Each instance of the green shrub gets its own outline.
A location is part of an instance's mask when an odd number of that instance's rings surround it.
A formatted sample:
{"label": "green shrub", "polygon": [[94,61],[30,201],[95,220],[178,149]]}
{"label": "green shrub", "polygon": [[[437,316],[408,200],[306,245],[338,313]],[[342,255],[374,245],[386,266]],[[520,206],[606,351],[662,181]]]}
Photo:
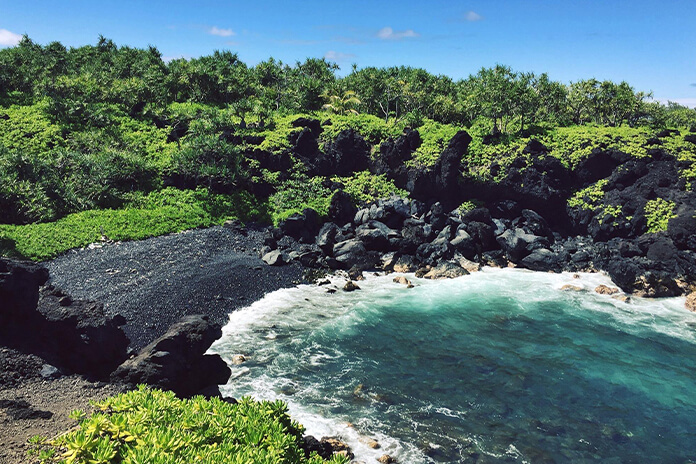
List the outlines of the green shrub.
{"label": "green shrub", "polygon": [[332,124],[323,126],[322,141],[328,141],[333,140],[342,131],[351,128],[357,132],[369,143],[373,145],[378,145],[390,137],[397,137],[402,134],[407,122],[405,121],[395,122],[386,122],[382,119],[368,114],[350,115],[342,115],[334,114],[328,115],[324,114],[319,118],[328,118]]}
{"label": "green shrub", "polygon": [[413,158],[410,162],[426,166],[431,166],[436,163],[440,155],[448,145],[451,140],[462,127],[447,124],[443,124],[430,120],[426,120],[418,129],[422,140],[422,144],[415,152]]}
{"label": "green shrub", "polygon": [[149,191],[159,186],[158,173],[154,166],[143,158],[133,153],[111,149],[93,153],[59,150],[54,150],[43,155],[34,155],[18,150],[7,150],[0,146],[0,202],[4,207],[0,212],[0,223],[22,223],[51,221],[70,213],[97,208],[113,208],[122,206],[125,193],[140,190]]}
{"label": "green shrub", "polygon": [[569,207],[576,207],[588,210],[592,210],[598,207],[604,195],[604,188],[608,183],[608,179],[601,179],[593,184],[577,192],[570,197],[567,202]]}
{"label": "green shrub", "polygon": [[[55,462],[82,464],[187,464],[191,463],[210,464],[247,464],[251,463],[286,464],[318,464],[328,462],[314,454],[308,459],[299,445],[305,428],[288,417],[286,404],[280,401],[256,401],[246,396],[236,404],[230,404],[218,398],[205,399],[202,395],[186,400],[178,399],[171,393],[141,386],[138,390],[118,395],[95,404],[97,411],[88,417],[81,413],[73,416],[80,419],[79,427],[47,442],[35,440],[34,454],[44,451],[42,463]],[[344,457],[334,456],[328,463],[341,464],[348,462]]]}
{"label": "green shrub", "polygon": [[397,188],[391,180],[387,179],[386,174],[378,175],[373,174],[368,171],[363,171],[348,177],[336,177],[331,180],[342,183],[346,192],[351,195],[356,204],[363,203],[369,203],[381,198],[386,198],[392,195],[397,195],[403,197],[408,197],[408,192],[404,190]]}
{"label": "green shrub", "polygon": [[304,208],[312,208],[322,217],[327,216],[333,191],[323,185],[323,179],[319,177],[308,178],[300,176],[284,182],[278,190],[269,199],[269,203],[271,208],[272,220],[275,225],[293,214],[301,212]]}
{"label": "green shrub", "polygon": [[14,105],[8,108],[0,108],[0,116],[7,116],[0,118],[0,146],[4,146],[10,149],[17,149],[32,155],[40,155],[52,149],[63,145],[63,135],[60,126],[51,122],[45,111],[46,107],[46,101],[30,106],[18,106]]}
{"label": "green shrub", "polygon": [[648,232],[653,233],[667,230],[669,220],[678,216],[674,213],[675,203],[658,197],[657,199],[648,201],[644,208],[645,215],[647,220]]}
{"label": "green shrub", "polygon": [[241,174],[241,157],[236,146],[230,144],[213,135],[200,135],[192,137],[187,137],[185,142],[181,149],[172,156],[172,169],[173,173],[194,181],[196,185],[211,185],[217,181],[232,186]]}

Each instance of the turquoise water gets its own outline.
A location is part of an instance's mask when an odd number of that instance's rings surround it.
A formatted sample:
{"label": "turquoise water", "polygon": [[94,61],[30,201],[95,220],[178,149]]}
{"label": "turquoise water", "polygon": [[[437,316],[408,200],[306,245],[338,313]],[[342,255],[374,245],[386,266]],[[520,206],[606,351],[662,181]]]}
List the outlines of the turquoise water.
{"label": "turquoise water", "polygon": [[[623,301],[591,292],[598,283],[612,284],[600,275],[545,274],[516,270],[490,269],[457,279],[436,282],[410,278],[417,287],[410,289],[392,282],[393,276],[373,277],[359,283],[362,291],[326,294],[326,287],[306,286],[276,292],[244,310],[233,313],[221,339],[212,349],[230,361],[235,354],[243,354],[248,361],[232,367],[234,376],[224,390],[228,395],[286,400],[293,414],[314,436],[339,435],[351,444],[358,459],[369,463],[386,452],[404,463],[449,462],[628,462],[685,463],[696,458],[696,315],[684,310],[683,299]],[[367,438],[376,439],[382,447],[375,451],[365,444]],[[562,291],[565,283],[583,287],[586,291]]]}

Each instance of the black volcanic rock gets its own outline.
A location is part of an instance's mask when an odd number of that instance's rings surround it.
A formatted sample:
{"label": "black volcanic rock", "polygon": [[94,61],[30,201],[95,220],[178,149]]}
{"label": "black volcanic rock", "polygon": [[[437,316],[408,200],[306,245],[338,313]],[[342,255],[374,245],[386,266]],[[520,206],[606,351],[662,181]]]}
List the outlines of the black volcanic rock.
{"label": "black volcanic rock", "polygon": [[337,190],[332,196],[330,202],[328,213],[329,219],[336,223],[337,225],[342,226],[352,221],[356,214],[357,210],[350,195],[342,190]]}
{"label": "black volcanic rock", "polygon": [[217,355],[206,355],[205,353],[214,341],[222,335],[220,326],[210,323],[207,316],[188,316],[169,328],[165,334],[141,350],[139,354],[121,364],[111,376],[112,381],[132,386],[143,383],[160,388],[171,390],[181,397],[190,397],[209,387],[226,383],[229,378],[231,371],[224,361]]}
{"label": "black volcanic rock", "polygon": [[18,261],[0,257],[0,327],[22,318],[36,309],[39,297],[39,287],[47,281],[49,276],[48,270],[43,266],[29,262]]}
{"label": "black volcanic rock", "polygon": [[61,290],[51,285],[39,289],[39,285],[45,283],[49,270],[39,265],[8,260],[2,258],[0,264],[0,297],[3,304],[0,308],[0,343],[41,356],[54,365],[86,376],[103,379],[127,357],[128,339],[119,327],[126,321],[118,317],[114,318],[106,317],[102,304],[90,301],[76,300]]}

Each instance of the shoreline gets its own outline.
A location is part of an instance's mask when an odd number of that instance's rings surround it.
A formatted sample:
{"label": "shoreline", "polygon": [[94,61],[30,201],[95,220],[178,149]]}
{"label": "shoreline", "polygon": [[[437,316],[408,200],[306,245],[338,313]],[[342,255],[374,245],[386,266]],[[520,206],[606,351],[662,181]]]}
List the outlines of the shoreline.
{"label": "shoreline", "polygon": [[[130,350],[140,349],[162,334],[172,324],[188,314],[207,314],[215,324],[224,325],[228,322],[230,313],[259,301],[267,294],[280,289],[294,287],[302,283],[304,270],[309,269],[298,262],[277,266],[269,266],[258,257],[264,250],[266,230],[253,228],[223,227],[203,228],[132,242],[98,244],[70,252],[44,264],[50,271],[49,283],[61,287],[74,298],[101,301],[108,316],[120,315],[126,319],[124,330],[131,341]],[[3,347],[0,353],[0,364],[13,380],[0,385],[0,400],[6,401],[0,409],[0,441],[10,443],[0,455],[9,464],[26,462],[27,439],[37,433],[50,437],[63,431],[74,422],[67,416],[73,408],[88,408],[89,401],[118,393],[123,388],[111,383],[91,382],[78,375],[41,374],[47,363],[39,357]],[[348,281],[356,279],[360,272],[333,269],[329,272]],[[416,274],[392,271],[388,274],[412,276]],[[19,410],[19,416],[13,417],[14,410]],[[609,277],[605,271],[594,271]],[[18,405],[11,401],[27,401]]]}
{"label": "shoreline", "polygon": [[[123,330],[129,335],[131,352],[138,350],[160,336],[173,324],[188,314],[207,314],[213,323],[223,325],[227,323],[230,312],[253,303],[272,291],[302,282],[303,269],[299,264],[280,268],[268,266],[258,257],[258,249],[262,244],[262,231],[251,228],[243,232],[219,226],[203,229],[197,229],[131,242],[98,244],[69,252],[53,260],[41,264],[48,267],[51,276],[46,285],[56,285],[76,299],[96,300],[103,303],[107,316],[121,315],[127,320]],[[0,345],[0,444],[0,461],[4,464],[22,464],[27,462],[28,439],[36,433],[51,438],[76,424],[68,415],[74,409],[89,409],[89,401],[102,399],[123,391],[123,387],[109,382],[91,381],[78,374],[63,374],[41,357]],[[168,291],[152,291],[169,280]],[[204,273],[193,283],[193,273]],[[199,297],[203,303],[196,305],[190,303]]]}

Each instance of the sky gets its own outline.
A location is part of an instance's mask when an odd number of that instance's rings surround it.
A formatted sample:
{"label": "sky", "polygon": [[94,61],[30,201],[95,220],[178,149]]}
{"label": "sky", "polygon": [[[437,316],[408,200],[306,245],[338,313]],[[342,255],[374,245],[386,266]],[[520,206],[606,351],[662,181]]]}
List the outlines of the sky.
{"label": "sky", "polygon": [[0,0],[0,47],[14,46],[24,33],[37,43],[60,42],[69,47],[96,43],[100,34],[120,45],[136,47],[157,46],[165,59],[197,57],[225,49],[235,52],[250,66],[272,57],[289,64],[311,57],[324,57],[340,65],[342,75],[350,72],[352,63],[360,67],[410,66],[460,79],[476,73],[480,68],[503,64],[517,71],[547,72],[552,79],[565,83],[590,78],[626,81],[638,91],[652,91],[656,100],[670,100],[696,108],[696,0],[503,0],[355,1],[173,0],[100,0]]}

